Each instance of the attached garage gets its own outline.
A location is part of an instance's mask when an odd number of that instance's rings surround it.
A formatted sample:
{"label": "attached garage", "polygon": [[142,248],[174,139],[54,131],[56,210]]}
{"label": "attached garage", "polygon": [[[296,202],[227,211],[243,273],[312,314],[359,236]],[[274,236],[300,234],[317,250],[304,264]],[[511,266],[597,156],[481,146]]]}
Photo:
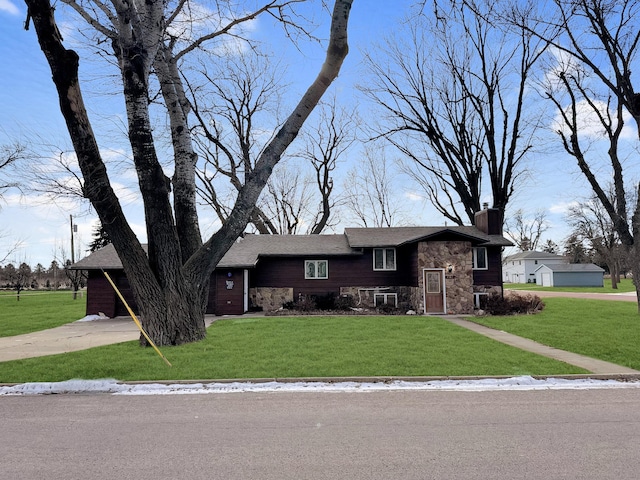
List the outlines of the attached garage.
{"label": "attached garage", "polygon": [[565,287],[569,286],[576,287],[603,287],[604,283],[604,270],[594,264],[558,264],[556,265],[542,265],[535,270],[536,282],[539,286],[552,287]]}

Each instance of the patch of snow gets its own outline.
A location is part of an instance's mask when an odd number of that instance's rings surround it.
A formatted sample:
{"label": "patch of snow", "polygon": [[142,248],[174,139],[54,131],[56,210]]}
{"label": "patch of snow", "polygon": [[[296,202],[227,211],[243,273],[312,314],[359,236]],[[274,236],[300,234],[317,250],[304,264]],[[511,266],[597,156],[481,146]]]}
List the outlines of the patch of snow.
{"label": "patch of snow", "polygon": [[0,395],[34,395],[57,394],[102,393],[121,395],[150,395],[232,393],[255,392],[260,393],[277,392],[371,392],[408,390],[419,391],[463,391],[470,392],[508,390],[541,390],[627,388],[640,388],[640,382],[628,382],[613,380],[575,379],[564,379],[558,378],[536,379],[530,376],[495,379],[491,378],[472,380],[437,380],[426,382],[401,381],[377,382],[282,382],[275,381],[260,383],[241,382],[221,383],[168,384],[155,383],[143,384],[125,384],[112,379],[98,380],[72,380],[60,382],[29,383],[0,387]]}
{"label": "patch of snow", "polygon": [[105,320],[110,318],[100,311],[99,314],[96,314],[88,315],[76,321],[77,322],[88,322],[101,320]]}

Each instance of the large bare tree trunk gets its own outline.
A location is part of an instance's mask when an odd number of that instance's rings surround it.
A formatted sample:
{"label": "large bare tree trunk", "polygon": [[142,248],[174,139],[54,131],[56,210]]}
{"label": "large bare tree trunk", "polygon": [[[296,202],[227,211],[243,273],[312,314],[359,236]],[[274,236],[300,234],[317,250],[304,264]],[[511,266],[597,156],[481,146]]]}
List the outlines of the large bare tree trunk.
{"label": "large bare tree trunk", "polygon": [[[203,245],[186,258],[183,253],[194,249],[193,243],[183,250],[169,199],[169,184],[156,155],[148,108],[148,74],[161,45],[164,20],[160,3],[122,2],[114,0],[117,16],[112,19],[118,26],[118,35],[113,37],[113,46],[121,69],[129,126],[129,135],[144,205],[149,247],[147,256],[128,223],[110,183],[84,104],[78,78],[79,59],[75,51],[64,49],[49,0],[25,0],[43,52],[50,66],[58,93],[61,108],[84,178],[84,194],[92,203],[121,260],[141,312],[143,327],[157,345],[180,344],[199,340],[205,337],[204,316],[209,278],[222,257],[246,227],[261,192],[285,150],[296,137],[305,121],[337,75],[347,54],[347,26],[352,0],[336,0],[326,60],[317,78],[256,163],[254,171],[241,190],[233,210],[226,224]],[[190,183],[196,181],[189,169],[188,151],[178,163],[180,181],[185,181],[183,212],[190,209]],[[196,231],[198,226],[190,225],[182,234],[187,230]],[[176,189],[182,182],[175,182]]]}

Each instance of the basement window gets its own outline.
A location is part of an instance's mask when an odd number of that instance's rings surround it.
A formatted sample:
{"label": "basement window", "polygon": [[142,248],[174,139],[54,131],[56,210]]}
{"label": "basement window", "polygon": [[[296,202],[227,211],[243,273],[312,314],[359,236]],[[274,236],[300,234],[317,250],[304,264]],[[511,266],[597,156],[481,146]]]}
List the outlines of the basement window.
{"label": "basement window", "polygon": [[374,296],[374,303],[375,307],[378,307],[387,304],[392,306],[397,307],[397,293],[376,293]]}

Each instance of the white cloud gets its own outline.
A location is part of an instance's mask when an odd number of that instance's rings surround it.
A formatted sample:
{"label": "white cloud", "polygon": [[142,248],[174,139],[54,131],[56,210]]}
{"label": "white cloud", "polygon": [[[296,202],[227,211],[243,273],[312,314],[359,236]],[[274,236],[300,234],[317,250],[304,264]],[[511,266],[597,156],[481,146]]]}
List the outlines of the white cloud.
{"label": "white cloud", "polygon": [[[576,103],[577,123],[578,135],[592,139],[602,139],[606,138],[606,133],[604,128],[595,109],[605,118],[610,117],[613,121],[615,127],[615,121],[616,113],[612,111],[607,112],[608,107],[606,103],[602,101],[593,101],[591,106],[585,99]],[[621,138],[635,140],[637,133],[632,126],[633,119],[628,112],[623,112],[623,121],[624,125],[621,134]],[[567,135],[570,133],[559,112],[558,111],[551,125],[552,131],[560,131]],[[570,117],[569,106],[565,110]]]}
{"label": "white cloud", "polygon": [[553,205],[549,208],[549,212],[555,214],[562,214],[562,215],[566,214],[571,207],[574,207],[578,205],[578,202],[574,201],[570,201],[572,202],[561,202]]}
{"label": "white cloud", "polygon": [[418,201],[423,201],[425,197],[421,195],[414,192],[408,191],[409,192],[405,192],[404,197],[411,201],[417,202]]}
{"label": "white cloud", "polygon": [[[203,5],[196,2],[190,2],[188,8],[183,9],[167,29],[170,34],[176,37],[185,44],[189,43],[202,36],[211,32],[220,30],[221,26],[229,24],[232,18],[221,18],[219,11],[214,11]],[[205,44],[203,48],[212,49],[218,55],[223,56],[236,55],[246,50],[248,46],[246,42],[240,39],[257,30],[257,20],[251,20],[242,23],[231,30],[232,35],[225,35]]]}
{"label": "white cloud", "polygon": [[19,8],[10,0],[0,0],[0,11],[8,13],[12,15],[19,15],[21,12]]}

